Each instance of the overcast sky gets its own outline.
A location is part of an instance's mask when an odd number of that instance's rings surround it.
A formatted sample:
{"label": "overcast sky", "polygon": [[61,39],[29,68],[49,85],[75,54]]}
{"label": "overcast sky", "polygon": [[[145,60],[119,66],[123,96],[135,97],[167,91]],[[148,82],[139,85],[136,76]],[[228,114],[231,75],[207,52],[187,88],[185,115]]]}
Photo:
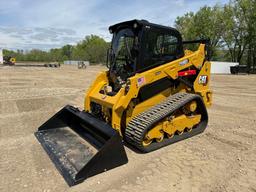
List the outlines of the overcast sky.
{"label": "overcast sky", "polygon": [[176,17],[181,16],[187,12],[191,11],[195,12],[201,7],[205,5],[212,6],[216,4],[224,4],[229,0],[126,0],[128,1],[120,0],[0,0],[0,47],[4,48],[19,49],[30,49],[35,48],[44,49],[48,49],[56,47],[60,47],[66,44],[75,44],[81,40],[87,35],[94,34],[98,35],[110,42],[111,37],[108,31],[108,26],[116,23],[122,21],[134,19],[145,19],[151,22],[166,25],[173,26]]}

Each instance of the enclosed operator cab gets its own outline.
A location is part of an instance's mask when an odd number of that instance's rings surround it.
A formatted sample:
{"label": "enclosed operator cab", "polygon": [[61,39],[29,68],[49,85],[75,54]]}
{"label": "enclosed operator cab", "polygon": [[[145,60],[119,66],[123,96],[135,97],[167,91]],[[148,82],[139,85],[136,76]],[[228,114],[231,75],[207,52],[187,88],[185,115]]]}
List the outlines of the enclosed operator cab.
{"label": "enclosed operator cab", "polygon": [[113,34],[111,48],[108,53],[108,65],[110,69],[110,76],[113,82],[116,82],[114,87],[117,91],[128,77],[132,76],[137,73],[145,71],[171,61],[175,60],[184,56],[184,53],[182,43],[182,38],[180,34],[177,30],[173,28],[150,23],[145,20],[133,20],[130,21],[119,23],[109,27],[109,31]]}

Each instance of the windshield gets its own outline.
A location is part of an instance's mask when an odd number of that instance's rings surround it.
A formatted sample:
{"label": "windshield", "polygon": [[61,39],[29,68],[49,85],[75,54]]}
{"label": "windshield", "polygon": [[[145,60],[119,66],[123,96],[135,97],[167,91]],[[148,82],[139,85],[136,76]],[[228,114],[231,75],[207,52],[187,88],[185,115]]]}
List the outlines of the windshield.
{"label": "windshield", "polygon": [[125,29],[123,29],[114,34],[112,42],[112,54],[111,58],[112,58],[110,62],[112,71],[113,70],[117,72],[115,73],[131,72],[133,71],[134,63],[134,59],[132,56],[131,52],[134,45],[134,41],[135,37],[134,33],[131,29],[127,28]]}

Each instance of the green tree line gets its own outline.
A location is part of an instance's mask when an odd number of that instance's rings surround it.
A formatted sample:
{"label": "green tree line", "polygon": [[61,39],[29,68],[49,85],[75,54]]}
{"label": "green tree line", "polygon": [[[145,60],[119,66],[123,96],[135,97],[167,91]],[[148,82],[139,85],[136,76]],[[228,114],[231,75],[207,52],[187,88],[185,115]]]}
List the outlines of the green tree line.
{"label": "green tree line", "polygon": [[107,42],[102,38],[98,36],[94,35],[89,35],[91,36],[86,36],[85,39],[80,42],[76,45],[66,45],[60,48],[55,48],[48,51],[43,51],[38,49],[34,49],[30,51],[25,52],[22,50],[13,51],[5,49],[3,50],[3,54],[6,55],[10,56],[15,57],[17,61],[24,61],[47,62],[54,62],[52,61],[62,62],[66,60],[86,60],[91,61],[89,62],[93,64],[95,63],[97,64],[106,62],[106,53],[109,46],[109,43]]}
{"label": "green tree line", "polygon": [[[227,61],[237,62],[241,64],[245,64],[256,68],[256,0],[232,0],[223,6],[218,5],[218,4],[212,7],[206,6],[202,7],[196,12],[189,12],[182,16],[176,18],[175,23],[175,27],[180,31],[183,36],[183,39],[187,40],[191,40],[203,38],[211,38],[211,50],[212,60]],[[4,54],[16,57],[17,61],[55,61],[62,62],[65,60],[88,60],[92,63],[105,63],[107,50],[110,44],[98,36],[94,35],[90,35],[76,45],[66,45],[60,48],[52,49],[48,51],[36,50],[35,49],[28,52],[23,52],[22,50],[12,51],[4,50]],[[195,47],[191,46],[187,48],[193,49]]]}
{"label": "green tree line", "polygon": [[188,40],[204,38],[211,38],[211,46],[212,60],[216,60],[237,62],[241,64],[245,64],[256,68],[256,0],[232,0],[228,3],[223,6],[219,6],[218,4],[213,7],[205,6],[199,9],[196,13],[192,12],[187,13],[183,16],[176,18],[175,22],[175,26],[182,34],[184,39]]}

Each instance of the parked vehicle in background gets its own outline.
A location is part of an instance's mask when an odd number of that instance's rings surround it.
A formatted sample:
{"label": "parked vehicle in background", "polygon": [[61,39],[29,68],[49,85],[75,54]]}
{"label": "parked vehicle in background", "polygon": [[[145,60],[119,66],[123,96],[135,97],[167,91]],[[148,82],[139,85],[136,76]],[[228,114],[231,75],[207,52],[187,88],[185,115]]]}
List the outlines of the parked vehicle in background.
{"label": "parked vehicle in background", "polygon": [[85,69],[88,65],[89,67],[89,62],[87,61],[78,61],[78,69]]}
{"label": "parked vehicle in background", "polygon": [[50,62],[52,63],[48,63],[44,64],[44,67],[53,67],[57,68],[60,67],[60,63],[56,62]]}
{"label": "parked vehicle in background", "polygon": [[15,65],[16,61],[17,60],[13,57],[9,56],[4,56],[3,59],[3,63],[4,65],[8,65],[12,66]]}
{"label": "parked vehicle in background", "polygon": [[234,66],[231,66],[230,69],[231,74],[256,74],[256,68],[255,70],[252,66],[250,67],[246,65],[238,65]]}

